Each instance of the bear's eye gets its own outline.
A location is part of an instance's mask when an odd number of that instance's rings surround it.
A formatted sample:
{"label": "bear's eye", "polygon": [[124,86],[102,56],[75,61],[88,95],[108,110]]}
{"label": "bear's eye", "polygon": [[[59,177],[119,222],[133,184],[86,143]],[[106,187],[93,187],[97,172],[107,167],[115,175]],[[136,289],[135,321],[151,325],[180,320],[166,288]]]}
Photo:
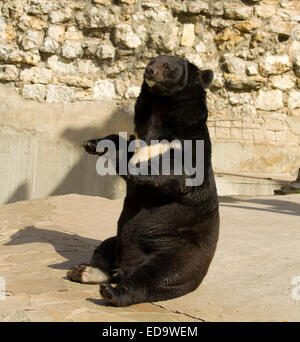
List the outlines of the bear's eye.
{"label": "bear's eye", "polygon": [[169,70],[170,68],[168,63],[164,63],[163,66],[165,69]]}

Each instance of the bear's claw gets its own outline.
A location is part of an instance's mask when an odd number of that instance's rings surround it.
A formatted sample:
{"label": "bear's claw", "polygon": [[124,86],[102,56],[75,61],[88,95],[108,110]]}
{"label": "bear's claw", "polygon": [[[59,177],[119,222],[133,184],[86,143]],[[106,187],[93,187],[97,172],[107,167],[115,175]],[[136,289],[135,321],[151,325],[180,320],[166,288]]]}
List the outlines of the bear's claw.
{"label": "bear's claw", "polygon": [[96,144],[94,140],[89,140],[85,141],[83,145],[87,153],[88,152],[90,154],[97,154],[96,150],[97,146],[97,142]]}
{"label": "bear's claw", "polygon": [[116,306],[120,306],[118,302],[114,293],[115,290],[114,289],[110,284],[109,282],[102,282],[100,285],[100,293],[103,298],[104,299],[108,301],[112,304]]}
{"label": "bear's claw", "polygon": [[82,277],[88,265],[84,264],[81,264],[73,268],[69,271],[67,273],[67,278],[72,281],[81,283],[85,283],[84,282]]}

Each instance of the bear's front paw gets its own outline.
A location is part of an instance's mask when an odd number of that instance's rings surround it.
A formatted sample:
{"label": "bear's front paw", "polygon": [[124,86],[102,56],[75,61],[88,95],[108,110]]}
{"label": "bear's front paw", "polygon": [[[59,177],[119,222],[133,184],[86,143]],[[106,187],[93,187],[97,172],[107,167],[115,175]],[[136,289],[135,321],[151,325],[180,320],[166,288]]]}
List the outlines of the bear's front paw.
{"label": "bear's front paw", "polygon": [[97,154],[96,147],[97,149],[97,144],[98,140],[88,140],[83,143],[83,145],[84,149],[90,154]]}
{"label": "bear's front paw", "polygon": [[102,152],[98,151],[97,150],[97,144],[103,139],[94,139],[92,140],[88,140],[83,143],[83,147],[85,148],[86,152],[88,152],[90,154],[102,156],[103,155],[108,151],[108,148],[106,146]]}

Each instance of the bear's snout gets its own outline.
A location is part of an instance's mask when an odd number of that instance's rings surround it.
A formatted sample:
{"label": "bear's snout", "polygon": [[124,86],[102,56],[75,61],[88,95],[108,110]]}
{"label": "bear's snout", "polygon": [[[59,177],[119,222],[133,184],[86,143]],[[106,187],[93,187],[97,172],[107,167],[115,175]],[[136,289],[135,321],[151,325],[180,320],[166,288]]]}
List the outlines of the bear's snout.
{"label": "bear's snout", "polygon": [[149,78],[154,77],[157,72],[154,67],[155,66],[150,65],[152,66],[148,66],[145,71],[145,76]]}

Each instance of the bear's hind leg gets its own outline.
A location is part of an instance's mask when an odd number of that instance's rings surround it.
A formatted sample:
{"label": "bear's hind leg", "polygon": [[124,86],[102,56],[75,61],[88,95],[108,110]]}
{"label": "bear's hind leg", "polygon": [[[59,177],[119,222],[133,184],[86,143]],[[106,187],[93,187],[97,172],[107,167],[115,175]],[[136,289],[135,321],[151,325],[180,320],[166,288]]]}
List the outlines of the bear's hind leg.
{"label": "bear's hind leg", "polygon": [[100,284],[100,293],[104,299],[117,306],[125,306],[145,302],[152,302],[170,299],[181,296],[194,290],[199,284],[200,280],[196,273],[192,274],[193,270],[186,265],[182,264],[182,259],[176,257],[175,253],[165,253],[153,256],[148,258],[143,264],[139,266],[129,274],[121,279],[121,280],[114,288],[109,281],[105,281]]}
{"label": "bear's hind leg", "polygon": [[73,281],[82,283],[93,284],[97,284],[107,280],[111,278],[116,272],[115,267],[116,269],[116,238],[114,237],[106,240],[101,243],[94,251],[90,264],[81,264],[71,269],[67,274],[67,278]]}

